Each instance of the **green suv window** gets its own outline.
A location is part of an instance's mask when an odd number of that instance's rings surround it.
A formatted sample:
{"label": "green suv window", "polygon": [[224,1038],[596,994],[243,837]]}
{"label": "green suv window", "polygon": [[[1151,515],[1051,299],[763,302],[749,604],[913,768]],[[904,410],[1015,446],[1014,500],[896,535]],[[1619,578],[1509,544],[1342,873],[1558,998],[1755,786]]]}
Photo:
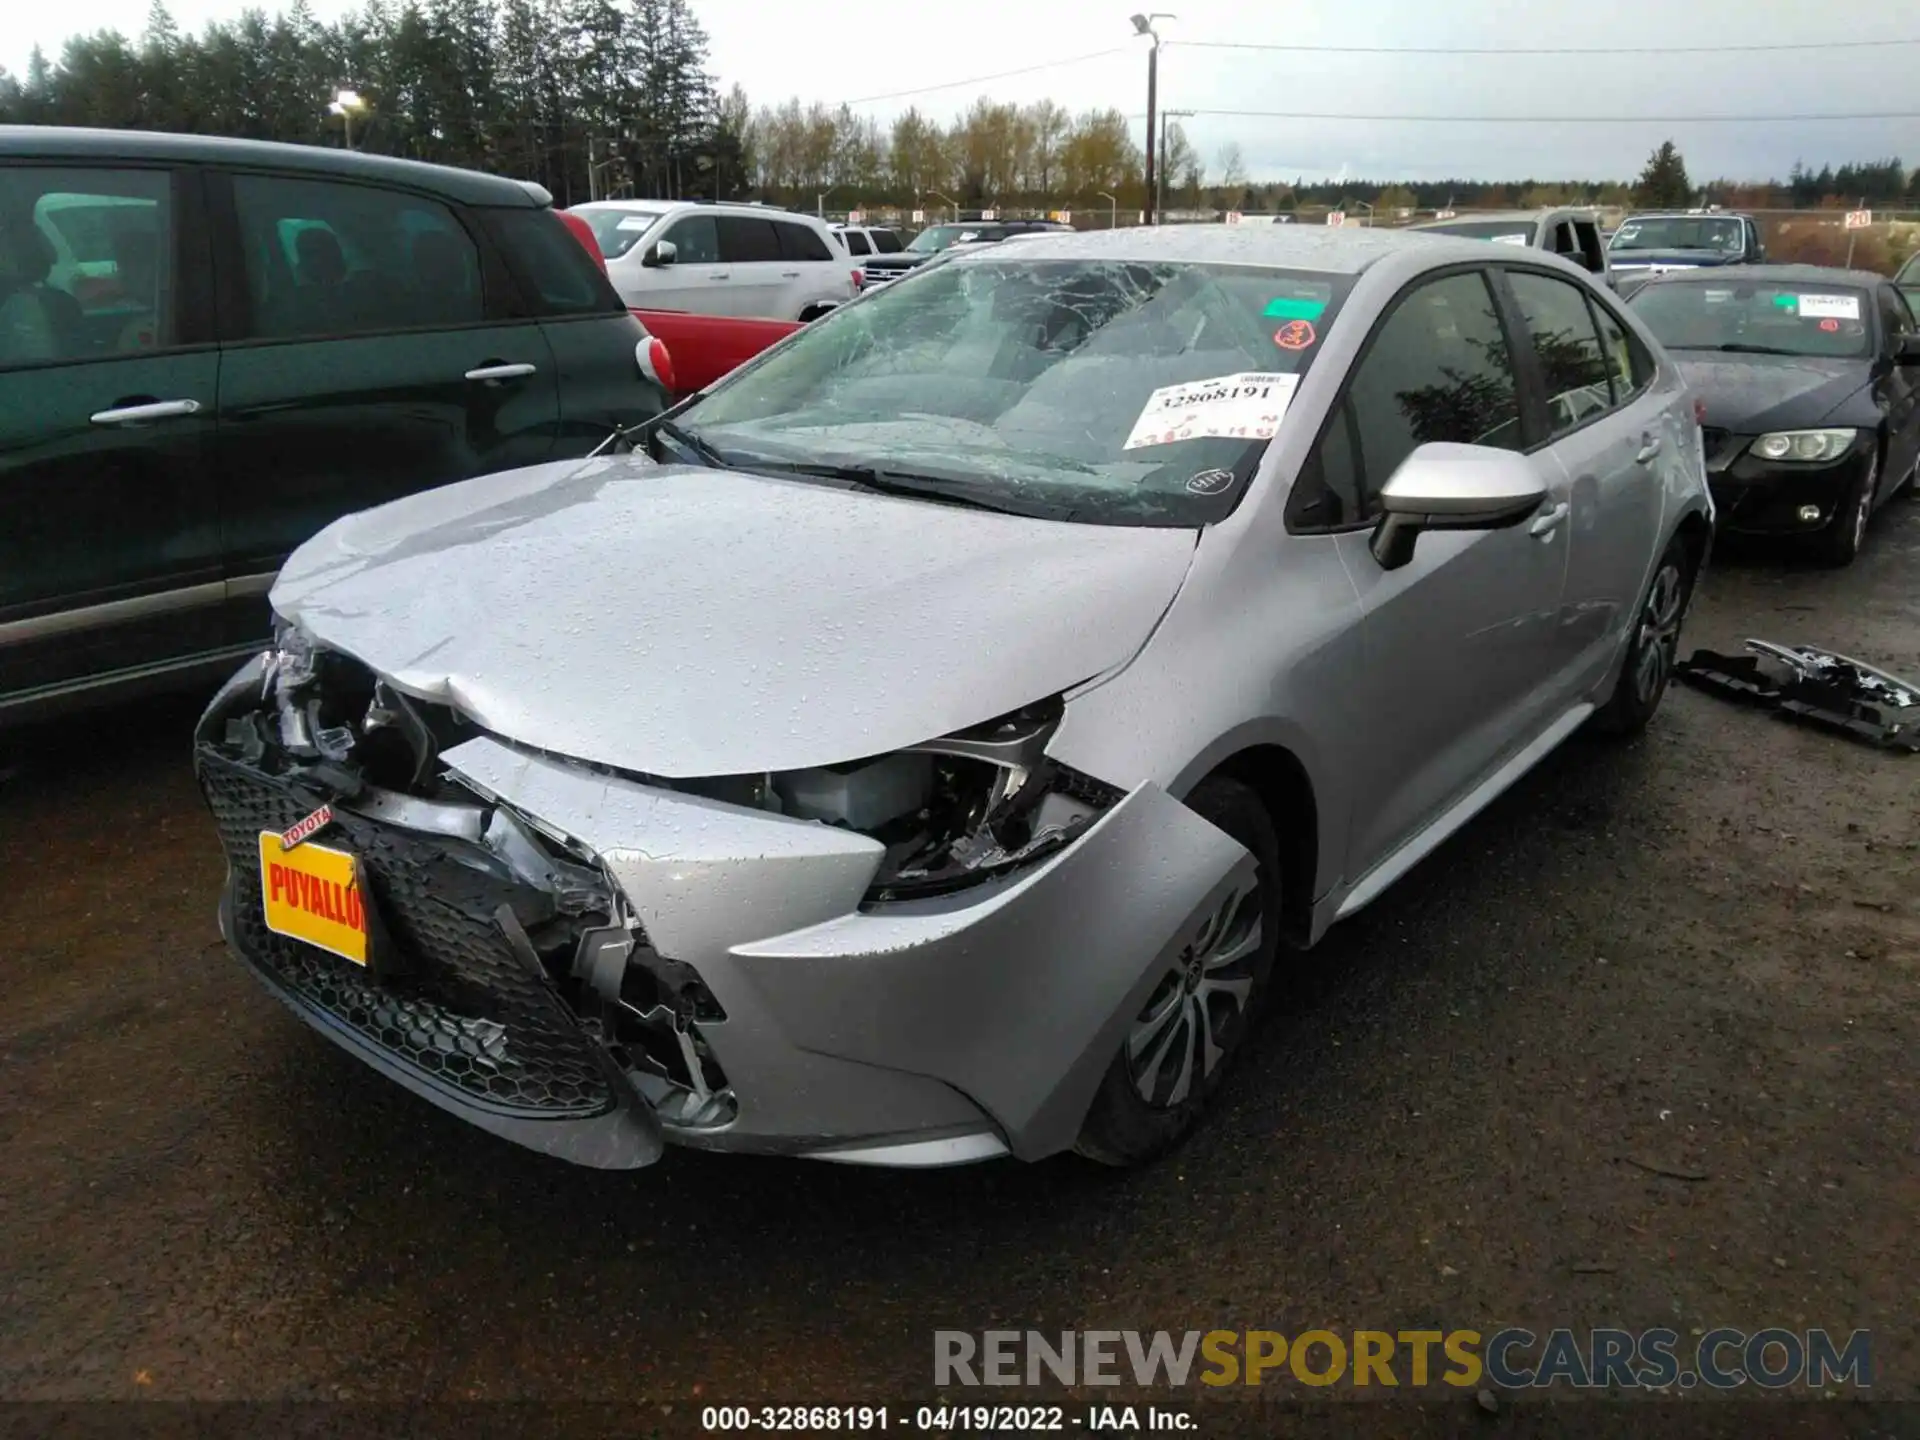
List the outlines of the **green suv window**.
{"label": "green suv window", "polygon": [[234,188],[252,311],[251,335],[264,339],[296,339],[478,323],[484,318],[480,257],[475,244],[449,209],[438,202],[401,192],[348,183],[239,175]]}

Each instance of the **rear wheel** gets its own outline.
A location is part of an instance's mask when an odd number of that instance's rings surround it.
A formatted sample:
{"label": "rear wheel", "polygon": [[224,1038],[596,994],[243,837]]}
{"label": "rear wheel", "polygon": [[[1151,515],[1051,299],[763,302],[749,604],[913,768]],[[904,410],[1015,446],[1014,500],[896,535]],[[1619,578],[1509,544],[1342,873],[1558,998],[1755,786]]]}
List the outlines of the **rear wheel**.
{"label": "rear wheel", "polygon": [[1593,728],[1603,734],[1625,737],[1643,730],[1659,706],[1677,663],[1680,633],[1689,604],[1695,577],[1694,559],[1684,540],[1676,535],[1659,561],[1634,624],[1628,650],[1612,696],[1591,720]]}
{"label": "rear wheel", "polygon": [[1115,1167],[1142,1163],[1168,1150],[1192,1129],[1245,1043],[1266,993],[1281,935],[1280,847],[1272,819],[1254,791],[1236,780],[1215,776],[1203,781],[1188,798],[1188,806],[1248,849],[1256,859],[1253,877],[1237,886],[1201,920],[1150,993],[1097,1092],[1075,1149],[1084,1156]]}
{"label": "rear wheel", "polygon": [[1847,566],[1855,559],[1863,545],[1873,508],[1880,459],[1876,452],[1865,472],[1846,493],[1827,528],[1812,540],[1814,552],[1826,564],[1837,567]]}

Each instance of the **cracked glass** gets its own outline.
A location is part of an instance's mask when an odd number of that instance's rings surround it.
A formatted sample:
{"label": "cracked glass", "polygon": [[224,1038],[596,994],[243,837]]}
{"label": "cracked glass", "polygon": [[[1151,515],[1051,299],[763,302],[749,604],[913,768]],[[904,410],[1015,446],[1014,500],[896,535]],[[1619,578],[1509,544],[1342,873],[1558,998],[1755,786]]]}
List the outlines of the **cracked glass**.
{"label": "cracked glass", "polygon": [[[937,482],[998,509],[1101,524],[1185,526],[1206,523],[1231,511],[1284,413],[1285,399],[1313,362],[1352,282],[1346,275],[1188,262],[1020,259],[991,252],[931,268],[814,323],[682,413],[680,423],[738,465],[858,467]],[[1165,431],[1171,441],[1127,444],[1143,415],[1175,393],[1200,420]],[[1271,395],[1274,405],[1254,405],[1249,394]]]}

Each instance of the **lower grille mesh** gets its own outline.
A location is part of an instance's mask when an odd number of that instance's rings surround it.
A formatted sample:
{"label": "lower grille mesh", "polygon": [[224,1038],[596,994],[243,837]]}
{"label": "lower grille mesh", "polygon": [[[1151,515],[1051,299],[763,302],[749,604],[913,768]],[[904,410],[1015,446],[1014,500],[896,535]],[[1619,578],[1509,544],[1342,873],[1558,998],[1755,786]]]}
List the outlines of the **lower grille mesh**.
{"label": "lower grille mesh", "polygon": [[559,999],[526,969],[491,916],[523,888],[459,862],[444,839],[420,836],[336,811],[336,830],[315,842],[340,844],[360,857],[375,902],[404,961],[401,974],[387,981],[342,958],[270,931],[265,925],[258,864],[259,832],[286,830],[314,807],[292,792],[204,748],[198,758],[199,775],[232,869],[232,918],[235,944],[298,1001],[339,1020],[429,1080],[490,1111],[529,1118],[574,1118],[606,1112],[615,1102],[589,1040]]}

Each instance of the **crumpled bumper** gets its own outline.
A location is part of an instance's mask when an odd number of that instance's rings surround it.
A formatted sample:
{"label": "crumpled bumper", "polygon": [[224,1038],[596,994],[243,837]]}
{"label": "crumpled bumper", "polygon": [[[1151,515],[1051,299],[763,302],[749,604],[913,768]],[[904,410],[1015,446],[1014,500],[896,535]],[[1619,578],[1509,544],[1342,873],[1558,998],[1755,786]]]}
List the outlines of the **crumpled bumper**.
{"label": "crumpled bumper", "polygon": [[1005,1151],[1029,1160],[1069,1148],[1128,1026],[1195,930],[1253,870],[1251,854],[1152,783],[1136,788],[1068,848],[1016,877],[940,899],[862,907],[882,851],[871,839],[851,832],[669,792],[518,751],[488,738],[446,752],[443,763],[472,786],[593,851],[621,890],[658,954],[691,967],[717,999],[727,1019],[700,1027],[738,1099],[738,1117],[722,1130],[667,1131],[668,1139],[706,1146],[902,1164],[971,1159]]}
{"label": "crumpled bumper", "polygon": [[[498,849],[433,827],[433,804],[372,806],[225,754],[210,719],[259,688],[264,672],[256,663],[230,681],[196,739],[196,768],[230,859],[221,932],[257,977],[312,1027],[412,1092],[491,1133],[580,1164],[619,1169],[652,1164],[666,1143],[874,1164],[931,1167],[1011,1154],[1032,1160],[1071,1147],[1102,1076],[1156,984],[1255,862],[1244,848],[1151,783],[1126,795],[1069,845],[1019,873],[939,898],[870,906],[864,901],[884,851],[876,840],[848,830],[705,799],[476,738],[442,752],[438,767],[462,784],[476,812],[496,813],[598,868],[573,870],[593,883],[564,902]],[[330,800],[334,819],[321,840],[356,857],[380,949],[365,967],[267,929],[261,888],[260,835],[282,832]],[[706,1081],[697,1096],[661,1085],[656,1054],[622,1036],[587,942],[606,935],[633,942],[624,963],[682,988],[666,1039]]]}

